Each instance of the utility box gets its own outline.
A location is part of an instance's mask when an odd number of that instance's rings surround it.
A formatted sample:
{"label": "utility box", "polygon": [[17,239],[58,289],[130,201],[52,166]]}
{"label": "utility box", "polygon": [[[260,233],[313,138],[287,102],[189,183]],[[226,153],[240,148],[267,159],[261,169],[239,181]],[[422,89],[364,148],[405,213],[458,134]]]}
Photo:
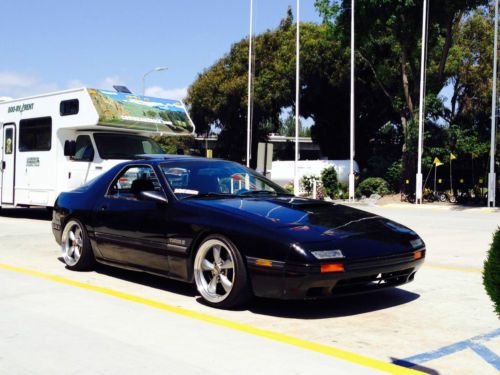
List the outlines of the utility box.
{"label": "utility box", "polygon": [[273,151],[273,145],[274,144],[270,143],[258,142],[257,159],[257,166],[256,170],[260,173],[269,178],[271,171],[272,167]]}

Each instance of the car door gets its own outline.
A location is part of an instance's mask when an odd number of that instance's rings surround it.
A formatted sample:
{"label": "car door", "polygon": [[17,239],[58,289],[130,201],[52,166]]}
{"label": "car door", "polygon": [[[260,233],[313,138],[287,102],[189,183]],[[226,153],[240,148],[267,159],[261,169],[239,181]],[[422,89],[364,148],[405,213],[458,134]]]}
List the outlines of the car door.
{"label": "car door", "polygon": [[149,165],[129,165],[118,173],[102,198],[98,199],[94,211],[95,234],[98,250],[106,260],[141,268],[158,273],[168,273],[167,243],[166,238],[168,223],[169,208],[167,203],[158,203],[154,201],[139,199],[138,195],[139,191],[149,191],[154,190],[164,193],[153,168]]}
{"label": "car door", "polygon": [[91,166],[95,156],[95,152],[90,135],[84,134],[80,134],[76,139],[75,155],[71,157],[69,165],[68,182],[68,189],[72,190],[80,186],[94,177],[91,174]]}
{"label": "car door", "polygon": [[14,204],[14,193],[15,171],[15,126],[11,124],[4,125],[2,130],[3,134],[2,156],[0,168],[1,170],[1,178],[0,182],[1,186],[1,195],[0,203],[9,204]]}

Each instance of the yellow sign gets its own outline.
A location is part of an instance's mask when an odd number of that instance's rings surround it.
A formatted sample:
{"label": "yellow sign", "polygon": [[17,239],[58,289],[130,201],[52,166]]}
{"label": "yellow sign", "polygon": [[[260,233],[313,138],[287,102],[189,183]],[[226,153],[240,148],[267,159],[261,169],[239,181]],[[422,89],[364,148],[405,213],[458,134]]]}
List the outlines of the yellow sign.
{"label": "yellow sign", "polygon": [[207,149],[206,152],[206,157],[209,158],[213,158],[213,150],[211,149]]}
{"label": "yellow sign", "polygon": [[444,164],[436,157],[435,158],[433,162],[433,164],[437,165],[436,166],[436,167]]}
{"label": "yellow sign", "polygon": [[450,153],[450,160],[455,160],[457,157],[452,153]]}
{"label": "yellow sign", "polygon": [[406,179],[406,184],[409,184],[410,182],[410,180]]}
{"label": "yellow sign", "polygon": [[442,183],[442,179],[438,179],[438,183],[441,184]]}

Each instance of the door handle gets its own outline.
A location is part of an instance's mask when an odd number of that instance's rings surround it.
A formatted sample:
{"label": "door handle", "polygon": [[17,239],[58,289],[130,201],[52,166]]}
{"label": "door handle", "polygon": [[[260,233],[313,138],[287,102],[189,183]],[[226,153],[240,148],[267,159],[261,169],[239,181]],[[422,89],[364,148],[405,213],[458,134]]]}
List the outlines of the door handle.
{"label": "door handle", "polygon": [[7,162],[3,161],[1,163],[1,169],[2,171],[6,169],[6,163]]}

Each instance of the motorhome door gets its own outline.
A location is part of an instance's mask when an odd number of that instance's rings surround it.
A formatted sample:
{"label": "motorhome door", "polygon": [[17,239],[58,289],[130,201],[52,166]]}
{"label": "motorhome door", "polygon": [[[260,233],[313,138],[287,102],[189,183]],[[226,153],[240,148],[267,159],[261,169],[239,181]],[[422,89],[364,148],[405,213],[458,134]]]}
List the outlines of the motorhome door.
{"label": "motorhome door", "polygon": [[2,130],[3,134],[2,147],[1,172],[1,203],[8,204],[14,204],[14,189],[15,167],[15,127],[12,123],[4,125]]}

